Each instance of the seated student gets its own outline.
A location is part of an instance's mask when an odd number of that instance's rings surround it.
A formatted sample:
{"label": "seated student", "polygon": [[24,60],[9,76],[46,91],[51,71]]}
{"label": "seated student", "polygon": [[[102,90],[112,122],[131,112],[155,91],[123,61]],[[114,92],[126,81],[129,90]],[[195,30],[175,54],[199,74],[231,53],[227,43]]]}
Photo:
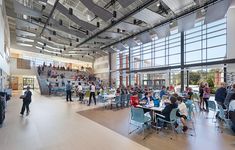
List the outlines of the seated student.
{"label": "seated student", "polygon": [[149,94],[148,92],[145,92],[144,96],[141,100],[140,102],[144,105],[148,105],[150,103],[150,99]]}
{"label": "seated student", "polygon": [[[187,108],[184,102],[183,101],[182,97],[179,97],[178,95],[177,100],[179,111],[177,114],[178,117],[180,117],[180,119],[183,125],[183,132],[186,132],[188,129],[186,121],[187,120],[188,112]],[[176,129],[178,125],[176,122]]]}
{"label": "seated student", "polygon": [[139,106],[139,102],[138,93],[136,92],[134,92],[132,96],[130,98],[130,105],[136,107],[138,104]]}
{"label": "seated student", "polygon": [[188,99],[192,100],[193,96],[193,92],[191,87],[189,87],[188,90],[187,95]]}
{"label": "seated student", "polygon": [[[163,119],[169,121],[170,121],[170,114],[172,110],[178,107],[176,102],[177,100],[177,98],[173,96],[171,96],[170,98],[170,102],[167,106],[166,104],[166,107],[162,110],[161,115],[165,116],[163,118]],[[163,123],[162,125],[162,122],[158,122],[158,127],[162,127]],[[156,116],[159,117],[161,116]]]}
{"label": "seated student", "polygon": [[231,121],[231,128],[235,134],[235,100],[232,100],[229,105],[229,117]]}
{"label": "seated student", "polygon": [[164,86],[162,86],[162,90],[160,92],[160,98],[161,100],[163,96],[166,95],[167,95],[166,87]]}

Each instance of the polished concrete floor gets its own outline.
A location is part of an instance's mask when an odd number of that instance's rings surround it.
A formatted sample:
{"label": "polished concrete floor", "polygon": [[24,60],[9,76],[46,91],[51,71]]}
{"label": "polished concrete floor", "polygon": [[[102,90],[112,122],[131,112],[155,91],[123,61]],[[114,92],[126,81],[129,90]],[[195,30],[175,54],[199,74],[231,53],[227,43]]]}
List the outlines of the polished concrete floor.
{"label": "polished concrete floor", "polygon": [[0,128],[0,150],[121,150],[146,150],[149,149],[105,127],[76,113],[76,112],[89,109],[94,109],[94,106],[88,107],[77,102],[68,103],[60,97],[49,97],[41,96],[35,92],[33,95],[33,101],[31,105],[31,114],[26,117],[21,117],[19,114],[22,102],[19,98],[20,93],[15,92],[13,97],[8,104],[7,110],[6,119],[2,128]]}
{"label": "polished concrete floor", "polygon": [[[210,119],[214,113],[210,112],[209,114],[201,112],[201,113],[198,112],[194,119],[195,129],[196,133],[191,129],[185,134],[178,129],[179,133],[175,136],[170,129],[158,132],[154,129],[146,129],[145,134],[146,138],[147,139],[143,140],[143,135],[141,130],[133,133],[129,135],[128,132],[128,127],[129,117],[130,108],[118,109],[119,110],[113,109],[115,110],[96,108],[98,109],[87,110],[78,112],[78,114],[82,115],[120,134],[127,137],[132,140],[152,150],[198,150],[202,149],[213,150],[235,150],[235,136],[229,129],[216,127],[223,124],[218,122],[214,123],[215,120]],[[192,129],[192,123],[189,122],[188,125]],[[134,129],[134,126],[129,126],[133,129]],[[223,131],[223,133],[220,132]]]}

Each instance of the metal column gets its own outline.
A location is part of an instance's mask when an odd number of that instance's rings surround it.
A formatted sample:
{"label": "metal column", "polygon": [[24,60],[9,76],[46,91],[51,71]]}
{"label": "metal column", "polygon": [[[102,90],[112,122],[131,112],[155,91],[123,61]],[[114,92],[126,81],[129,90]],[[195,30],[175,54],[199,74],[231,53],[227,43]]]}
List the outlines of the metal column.
{"label": "metal column", "polygon": [[185,91],[184,90],[184,32],[181,32],[181,92]]}
{"label": "metal column", "polygon": [[112,87],[112,71],[111,73],[112,67],[112,60],[111,62],[112,58],[111,59],[112,56],[110,51],[109,53],[109,87]]}
{"label": "metal column", "polygon": [[224,73],[224,81],[226,84],[227,80],[227,67],[225,63],[224,65],[223,71]]}

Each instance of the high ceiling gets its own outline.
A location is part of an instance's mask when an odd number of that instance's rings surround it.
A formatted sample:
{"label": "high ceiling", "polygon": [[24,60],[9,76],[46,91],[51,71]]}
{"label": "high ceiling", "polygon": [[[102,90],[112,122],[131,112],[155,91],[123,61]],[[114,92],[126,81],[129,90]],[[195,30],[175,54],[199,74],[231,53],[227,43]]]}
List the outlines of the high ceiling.
{"label": "high ceiling", "polygon": [[205,11],[202,11],[206,5],[212,1],[219,1],[217,0],[7,0],[6,5],[8,18],[11,34],[11,45],[15,48],[51,55],[55,55],[77,59],[85,61],[94,61],[95,58],[108,54],[108,52],[113,52],[117,49],[121,50],[127,48],[124,46],[133,46],[140,42],[144,43],[149,41],[154,36],[160,36],[160,32],[154,28],[162,24],[170,21],[170,27],[178,25],[173,19],[197,9],[197,17],[204,15]]}

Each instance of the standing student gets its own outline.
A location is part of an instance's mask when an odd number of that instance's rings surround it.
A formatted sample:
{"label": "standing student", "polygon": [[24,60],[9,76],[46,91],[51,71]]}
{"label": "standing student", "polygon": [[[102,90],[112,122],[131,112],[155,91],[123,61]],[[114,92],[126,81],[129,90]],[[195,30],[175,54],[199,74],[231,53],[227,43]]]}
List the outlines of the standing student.
{"label": "standing student", "polygon": [[72,103],[71,95],[72,97],[72,91],[71,93],[72,88],[72,84],[71,86],[70,81],[67,81],[66,90],[66,100],[68,103],[69,99]]}
{"label": "standing student", "polygon": [[26,115],[28,116],[30,111],[29,106],[30,102],[31,104],[31,100],[32,92],[30,91],[30,87],[28,86],[27,85],[27,90],[23,93],[25,94],[20,97],[21,98],[23,99],[23,103],[20,114],[23,116],[25,111],[26,108]]}
{"label": "standing student", "polygon": [[[208,103],[208,101],[210,97],[210,89],[208,83],[205,83],[205,87],[203,89],[203,101],[205,102],[206,106],[206,111],[209,112]],[[204,108],[203,107],[203,109],[204,109]]]}
{"label": "standing student", "polygon": [[[199,102],[199,106],[200,110],[203,110],[204,106],[203,93],[204,84],[205,83],[201,82],[199,88],[199,95],[200,99]],[[201,106],[202,106],[202,107],[201,108]]]}
{"label": "standing student", "polygon": [[94,82],[92,82],[92,84],[90,86],[90,94],[88,107],[89,105],[90,107],[91,99],[93,97],[95,105],[96,105],[96,101],[95,92],[96,88]]}
{"label": "standing student", "polygon": [[78,85],[79,99],[79,101],[83,101],[83,88],[80,82],[79,81]]}

